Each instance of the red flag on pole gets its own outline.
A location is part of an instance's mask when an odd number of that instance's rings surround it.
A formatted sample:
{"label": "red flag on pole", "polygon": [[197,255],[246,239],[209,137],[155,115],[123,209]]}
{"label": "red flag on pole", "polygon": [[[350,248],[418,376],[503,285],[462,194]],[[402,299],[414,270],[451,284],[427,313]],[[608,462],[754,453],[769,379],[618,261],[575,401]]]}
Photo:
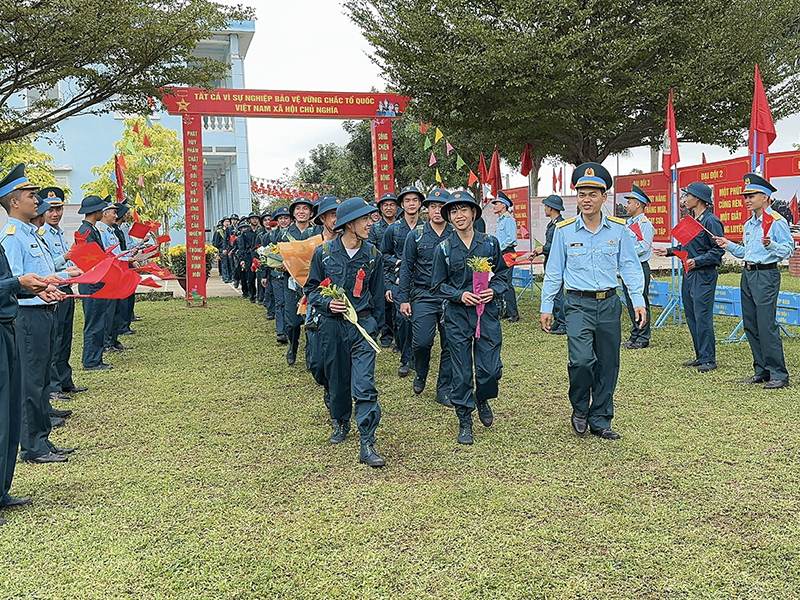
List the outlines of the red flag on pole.
{"label": "red flag on pole", "polygon": [[629,228],[635,235],[637,239],[637,241],[644,241],[643,232],[642,234],[641,228],[638,222],[635,222],[629,226]]}
{"label": "red flag on pole", "polygon": [[671,178],[671,168],[680,161],[679,155],[677,134],[673,104],[673,90],[670,88],[667,110],[667,114],[665,130],[662,145],[662,169],[667,176]]}
{"label": "red flag on pole", "polygon": [[478,169],[478,173],[480,177],[480,181],[481,185],[482,185],[488,182],[488,171],[486,165],[485,159],[483,153],[480,153],[480,157]]}
{"label": "red flag on pole", "polygon": [[799,224],[800,220],[800,210],[798,206],[798,202],[797,193],[795,193],[793,197],[788,206],[792,216],[793,220],[793,224]]}
{"label": "red flag on pole", "polygon": [[762,215],[762,227],[763,237],[767,237],[770,229],[774,221],[774,217],[769,213],[763,210]]}
{"label": "red flag on pole", "polygon": [[753,102],[751,112],[751,117],[749,141],[749,155],[766,154],[769,152],[769,147],[776,138],[776,133],[773,120],[761,78],[758,63],[755,66],[755,84]]}
{"label": "red flag on pole", "polygon": [[672,250],[672,254],[676,256],[681,260],[684,265],[685,271],[687,273],[689,272],[688,263],[687,265],[688,257],[688,252],[679,250]]}
{"label": "red flag on pole", "polygon": [[118,157],[115,153],[114,160],[115,158],[115,167],[116,189],[116,196],[117,202],[121,203],[124,202],[123,185],[124,187],[125,179],[122,167]]}
{"label": "red flag on pole", "polygon": [[75,243],[70,252],[70,260],[82,270],[86,272],[90,270],[106,258],[106,253],[96,242],[86,243]]}
{"label": "red flag on pole", "polygon": [[558,181],[557,176],[555,169],[553,170],[552,179],[552,190],[554,194],[557,190],[557,185]]}
{"label": "red flag on pole", "polygon": [[690,214],[684,217],[672,230],[672,235],[681,245],[685,246],[700,233],[704,230],[703,226]]}
{"label": "red flag on pole", "polygon": [[558,177],[558,184],[559,192],[563,190],[563,168],[562,166],[559,170]]}
{"label": "red flag on pole", "polygon": [[701,160],[702,164],[706,164],[707,162],[706,156],[704,152],[703,151],[701,158]]}
{"label": "red flag on pole", "polygon": [[499,161],[499,152],[495,149],[492,158],[488,176],[488,182],[491,186],[491,191],[493,196],[497,197],[497,193],[502,190],[502,184]]}
{"label": "red flag on pole", "polygon": [[530,143],[526,143],[523,150],[521,160],[521,174],[527,177],[532,169],[533,165],[531,156],[532,146]]}

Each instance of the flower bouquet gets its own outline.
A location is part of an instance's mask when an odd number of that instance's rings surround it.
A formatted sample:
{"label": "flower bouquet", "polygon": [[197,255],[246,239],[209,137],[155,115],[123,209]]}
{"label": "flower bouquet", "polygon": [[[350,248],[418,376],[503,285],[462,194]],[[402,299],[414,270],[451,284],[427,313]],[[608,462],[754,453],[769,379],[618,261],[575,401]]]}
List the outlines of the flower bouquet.
{"label": "flower bouquet", "polygon": [[343,315],[345,319],[353,324],[367,341],[376,353],[380,353],[380,348],[376,342],[358,322],[358,316],[352,304],[344,291],[341,287],[332,284],[330,279],[327,278],[320,283],[320,293],[324,296],[340,302],[344,302],[347,308],[346,312]]}
{"label": "flower bouquet", "polygon": [[[278,247],[283,259],[283,265],[290,275],[289,285],[290,289],[302,289],[307,280],[314,251],[322,242],[322,235],[317,235],[305,240],[284,242],[279,243]],[[308,304],[307,298],[303,296],[298,306],[297,314],[306,316]]]}
{"label": "flower bouquet", "polygon": [[[473,293],[478,294],[488,289],[489,280],[492,269],[491,261],[485,257],[480,257],[474,256],[466,261],[468,266],[473,270]],[[476,305],[477,319],[477,324],[475,337],[480,339],[480,330],[481,316],[486,308],[484,303]]]}
{"label": "flower bouquet", "polygon": [[283,258],[280,253],[278,246],[273,244],[257,248],[257,252],[260,263],[268,268],[279,270],[283,271]]}

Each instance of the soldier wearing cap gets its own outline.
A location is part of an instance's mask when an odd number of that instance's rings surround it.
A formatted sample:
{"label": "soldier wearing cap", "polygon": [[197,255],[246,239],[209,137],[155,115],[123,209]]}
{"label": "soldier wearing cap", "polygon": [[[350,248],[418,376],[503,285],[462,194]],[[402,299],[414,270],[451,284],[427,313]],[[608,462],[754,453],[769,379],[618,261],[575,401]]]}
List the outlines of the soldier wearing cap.
{"label": "soldier wearing cap", "polygon": [[[275,301],[271,286],[269,283],[269,268],[264,264],[260,264],[257,273],[257,283],[259,287],[259,301],[266,309],[268,321],[275,319]],[[257,235],[257,247],[266,246],[269,242],[269,235],[271,231],[270,223],[273,217],[269,211],[264,211],[261,216],[261,226]]]}
{"label": "soldier wearing cap", "polygon": [[[563,200],[560,196],[553,194],[541,201],[545,208],[545,214],[550,220],[546,226],[545,239],[545,244],[534,249],[533,256],[544,256],[544,264],[543,266],[546,273],[548,258],[551,250],[553,238],[558,224],[564,220],[561,214],[564,210]],[[561,335],[566,335],[566,323],[564,315],[564,295],[563,286],[559,288],[553,301],[553,322],[550,329],[550,334]]]}
{"label": "soldier wearing cap", "polygon": [[[82,302],[84,321],[82,365],[85,370],[103,370],[112,369],[111,365],[103,362],[103,355],[105,331],[105,317],[107,300],[98,298],[83,297]],[[98,196],[90,195],[82,200],[78,213],[84,215],[84,219],[76,232],[76,241],[79,236],[87,243],[96,243],[104,251],[105,246],[97,226],[108,203]],[[79,295],[88,296],[100,290],[104,284],[79,284]]]}
{"label": "soldier wearing cap", "polygon": [[[734,243],[723,237],[717,237],[717,244],[745,262],[740,282],[743,319],[745,332],[753,357],[754,375],[742,380],[743,383],[760,384],[766,389],[781,389],[789,386],[789,380],[779,328],[776,319],[776,307],[781,281],[779,263],[793,255],[794,244],[787,221],[776,211],[771,208],[771,195],[778,190],[769,181],[754,173],[749,173],[744,178],[745,185],[742,192],[745,204],[753,216],[744,223],[743,244]],[[771,216],[772,221],[765,226],[763,221]]]}
{"label": "soldier wearing cap", "polygon": [[387,300],[393,304],[393,312],[395,343],[401,355],[401,364],[398,370],[398,376],[404,377],[409,374],[413,360],[411,344],[411,325],[409,320],[401,314],[399,305],[392,296],[397,293],[399,282],[399,271],[403,256],[405,240],[408,234],[417,226],[419,218],[419,212],[422,205],[423,195],[415,186],[407,186],[401,190],[398,199],[403,210],[403,216],[387,227],[380,249],[383,254],[386,296]]}
{"label": "soldier wearing cap", "polygon": [[[73,380],[72,368],[69,363],[72,349],[75,302],[74,298],[68,297],[57,304],[56,315],[56,327],[53,362],[50,381],[50,397],[60,400],[70,400],[69,394],[85,391],[89,388],[76,386]],[[70,247],[60,223],[63,216],[64,192],[61,188],[49,187],[38,191],[37,196],[51,207],[45,212],[45,222],[42,236],[51,254],[56,268],[61,269],[74,265],[69,261]],[[74,294],[71,285],[65,284],[57,289],[68,295]]]}
{"label": "soldier wearing cap", "polygon": [[[302,315],[296,314],[303,294],[303,288],[285,270],[284,275],[284,327],[288,340],[286,359],[289,366],[294,365],[299,347],[299,340],[303,319]],[[299,197],[293,200],[289,207],[289,212],[294,222],[277,236],[276,242],[282,242],[306,240],[314,235],[314,228],[311,221],[315,214],[315,208],[313,203],[309,198]]]}
{"label": "soldier wearing cap", "polygon": [[[52,428],[50,413],[52,409],[49,396],[57,302],[64,294],[56,291],[57,298],[51,300],[41,297],[21,298],[15,330],[20,369],[22,392],[20,443],[22,460],[39,463],[66,462],[71,449],[58,448],[48,439]],[[40,201],[33,192],[39,188],[31,185],[24,176],[24,165],[19,165],[8,177],[14,177],[17,170],[21,182],[12,187],[10,182],[0,192],[3,206],[9,216],[8,222],[0,234],[0,240],[12,272],[16,277],[31,271],[43,278],[53,278],[57,271],[51,255],[32,221],[44,212],[44,204],[40,212]],[[79,269],[72,267],[67,271],[61,271],[57,275],[64,278],[82,273]]]}
{"label": "soldier wearing cap", "polygon": [[557,225],[552,244],[543,286],[540,321],[543,330],[548,331],[552,323],[553,302],[559,287],[566,288],[565,305],[569,362],[569,397],[573,410],[571,421],[573,429],[581,436],[588,430],[602,439],[615,440],[621,436],[610,427],[614,415],[613,398],[619,371],[621,301],[616,292],[618,270],[628,289],[638,325],[643,325],[646,317],[643,295],[643,274],[634,245],[635,238],[623,219],[602,214],[602,207],[612,183],[611,174],[598,163],[589,162],[581,165],[573,172],[572,183],[576,189],[580,214]]}
{"label": "soldier wearing cap", "polygon": [[[144,240],[136,241],[130,235],[130,229],[127,224],[131,217],[130,206],[125,202],[117,203],[117,217],[111,227],[120,244],[120,250],[132,252],[144,244]],[[136,333],[131,327],[133,319],[135,306],[135,292],[119,301],[115,315],[115,324],[117,335],[131,335]],[[130,256],[125,255],[122,260],[129,263],[131,267],[136,268],[140,266],[138,262],[131,260]]]}
{"label": "soldier wearing cap", "polygon": [[241,270],[238,262],[236,258],[236,252],[235,243],[239,233],[239,219],[238,215],[234,213],[230,218],[231,224],[227,230],[227,234],[229,243],[228,256],[230,278],[233,283],[235,288],[239,288],[241,281]]}
{"label": "soldier wearing cap", "polygon": [[[511,212],[513,204],[504,192],[499,191],[496,199],[492,200],[493,211],[497,217],[497,222],[495,232],[495,236],[498,240],[500,244],[502,254],[514,253],[517,243],[517,227],[516,222]],[[515,322],[519,321],[519,314],[517,303],[516,291],[513,285],[509,285],[508,290],[505,295],[506,307],[506,318],[511,322]]]}
{"label": "soldier wearing cap", "polygon": [[[434,294],[445,301],[443,318],[453,366],[451,393],[450,398],[459,421],[458,444],[473,444],[473,413],[477,407],[480,422],[487,428],[493,423],[493,414],[489,400],[497,397],[502,370],[501,354],[502,342],[499,299],[507,290],[508,267],[503,258],[498,240],[494,236],[474,230],[474,223],[483,210],[468,192],[458,191],[451,194],[441,210],[445,218],[455,229],[454,233],[438,244],[434,250],[431,284]],[[473,292],[473,276],[467,261],[473,258],[487,258],[492,272],[487,289],[477,294]],[[484,311],[480,319],[480,337],[476,337],[478,322],[477,305],[484,305]]]}
{"label": "soldier wearing cap", "polygon": [[454,228],[447,222],[442,214],[442,208],[450,195],[445,189],[433,189],[422,204],[428,209],[428,221],[419,224],[406,238],[400,272],[398,292],[395,301],[399,304],[401,314],[411,320],[413,358],[416,375],[412,388],[415,394],[420,395],[425,388],[430,367],[431,351],[438,326],[441,350],[436,389],[436,401],[444,406],[452,407],[449,397],[452,383],[452,364],[444,327],[441,321],[442,313],[442,299],[433,294],[431,281],[434,251],[440,242],[452,235]]}
{"label": "soldier wearing cap", "polygon": [[[13,274],[3,246],[0,243],[0,349],[0,437],[0,508],[21,506],[31,502],[30,497],[16,498],[9,495],[14,475],[21,431],[21,401],[22,393],[18,344],[16,338],[15,322],[19,313],[18,298],[32,297],[37,294],[46,299],[55,288],[38,275],[30,273],[18,277]],[[38,186],[33,185],[24,174],[24,165],[20,164],[11,170],[0,182],[0,203],[8,210],[13,201],[28,200]],[[6,520],[0,517],[0,525],[6,524]]]}
{"label": "soldier wearing cap", "polygon": [[214,231],[212,239],[212,243],[219,251],[219,260],[218,258],[219,273],[224,283],[227,283],[229,279],[228,274],[228,266],[225,254],[225,239],[226,235],[225,230],[224,219],[219,221]]}
{"label": "soldier wearing cap", "polygon": [[355,419],[359,430],[361,446],[358,462],[374,467],[384,467],[385,461],[375,450],[375,434],[381,416],[374,376],[376,352],[353,324],[342,317],[348,308],[345,303],[323,295],[320,288],[323,283],[337,286],[343,290],[357,314],[358,322],[371,337],[376,337],[383,320],[383,277],[380,253],[368,240],[372,220],[370,216],[376,209],[362,198],[349,198],[340,204],[336,213],[336,229],[342,231],[341,236],[316,248],[311,263],[308,279],[304,287],[309,302],[319,313],[319,331],[324,373],[330,391],[330,414],[334,431],[329,440],[333,444],[343,442],[350,428],[350,421],[355,401]]}
{"label": "soldier wearing cap", "polygon": [[[307,338],[306,353],[308,368],[317,384],[324,388],[323,400],[327,408],[330,409],[330,392],[327,378],[325,377],[323,356],[319,331],[319,324],[320,314],[314,306],[309,304],[306,315],[305,328]],[[325,194],[317,205],[317,214],[314,219],[315,224],[321,232],[323,243],[337,239],[341,233],[336,227],[336,212],[342,201],[336,196]]]}
{"label": "soldier wearing cap", "polygon": [[[109,249],[116,255],[122,254],[123,250],[114,228],[117,218],[119,205],[111,201],[111,197],[109,196],[104,199],[106,203],[100,220],[96,226],[100,234],[104,248]],[[105,301],[104,336],[104,352],[117,353],[130,349],[118,340],[117,317],[121,300],[117,299],[110,299]]]}
{"label": "soldier wearing cap", "polygon": [[713,314],[713,307],[718,277],[718,269],[725,251],[717,245],[715,238],[723,236],[724,232],[722,223],[712,211],[713,201],[711,187],[701,182],[694,182],[682,190],[682,200],[686,207],[691,210],[695,218],[707,231],[702,231],[685,246],[677,245],[668,249],[658,248],[653,251],[660,256],[673,256],[673,250],[686,251],[688,254],[687,264],[688,272],[683,276],[682,289],[682,297],[687,323],[693,340],[695,359],[682,363],[687,367],[696,367],[701,374],[717,368]]}
{"label": "soldier wearing cap", "polygon": [[641,326],[637,325],[634,309],[626,286],[623,281],[623,290],[626,300],[626,306],[632,325],[630,331],[629,339],[622,345],[629,349],[640,349],[648,347],[651,339],[651,320],[649,298],[648,294],[651,276],[649,261],[653,247],[654,229],[652,224],[643,211],[650,202],[649,196],[638,186],[633,184],[631,193],[624,196],[627,200],[628,227],[638,226],[643,240],[636,240],[635,245],[637,255],[641,264],[644,278],[643,296],[646,312],[646,322]]}
{"label": "soldier wearing cap", "polygon": [[[381,196],[377,203],[377,207],[381,218],[375,222],[370,230],[370,236],[369,241],[378,249],[382,248],[383,240],[387,228],[397,220],[398,216],[398,207],[396,194],[390,193],[386,193]],[[381,332],[381,346],[385,348],[390,348],[394,339],[394,320],[393,316],[394,308],[393,304],[387,299],[385,302],[385,322]]]}
{"label": "soldier wearing cap", "polygon": [[251,269],[255,255],[256,236],[247,218],[239,221],[237,226],[238,234],[234,242],[234,254],[236,269],[241,286],[242,297],[255,303],[256,299],[255,280],[255,274]]}
{"label": "soldier wearing cap", "polygon": [[[277,267],[269,269],[269,275],[270,283],[275,300],[276,340],[278,344],[288,344],[288,338],[286,334],[284,317],[285,311],[284,282],[284,267]],[[276,227],[271,231],[266,239],[268,243],[265,245],[270,245],[274,246],[278,243],[285,240],[288,230],[292,223],[291,216],[288,207],[283,206],[276,210],[273,216],[276,220]]]}

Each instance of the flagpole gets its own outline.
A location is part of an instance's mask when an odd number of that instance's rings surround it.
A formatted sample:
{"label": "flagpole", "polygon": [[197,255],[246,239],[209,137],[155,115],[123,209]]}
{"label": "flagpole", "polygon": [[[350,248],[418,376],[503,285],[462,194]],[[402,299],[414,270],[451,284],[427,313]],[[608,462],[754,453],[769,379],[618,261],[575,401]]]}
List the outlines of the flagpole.
{"label": "flagpole", "polygon": [[758,137],[758,131],[754,129],[753,134],[753,151],[751,157],[751,170],[755,172],[757,159]]}

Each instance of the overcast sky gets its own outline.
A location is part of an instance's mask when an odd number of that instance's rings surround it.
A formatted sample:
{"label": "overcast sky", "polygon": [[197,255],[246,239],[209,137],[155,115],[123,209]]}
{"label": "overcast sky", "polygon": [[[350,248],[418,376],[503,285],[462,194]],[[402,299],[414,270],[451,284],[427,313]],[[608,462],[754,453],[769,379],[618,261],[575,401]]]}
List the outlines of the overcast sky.
{"label": "overcast sky", "polygon": [[[386,86],[379,69],[367,56],[370,48],[358,29],[345,14],[339,0],[242,0],[245,4],[253,6],[257,11],[256,31],[245,61],[245,81],[249,89],[367,92],[373,87],[382,91]],[[272,179],[281,177],[285,167],[292,171],[297,160],[308,155],[309,150],[319,144],[333,142],[342,145],[349,139],[338,119],[286,119],[252,118],[247,121],[250,153],[250,168],[252,176]],[[681,166],[699,164],[704,151],[709,162],[731,158],[730,152],[723,148],[690,144],[680,144]],[[775,124],[779,136],[770,149],[774,152],[790,150],[799,142],[800,114]],[[650,171],[649,149],[634,149],[629,157],[619,158],[619,174],[628,174],[632,168]],[[539,193],[549,193],[553,167],[543,165]],[[517,172],[506,168],[510,175],[512,186],[525,185],[525,179]],[[613,158],[605,162],[612,174],[617,174],[617,159]],[[740,156],[748,154],[745,146],[732,156]]]}

